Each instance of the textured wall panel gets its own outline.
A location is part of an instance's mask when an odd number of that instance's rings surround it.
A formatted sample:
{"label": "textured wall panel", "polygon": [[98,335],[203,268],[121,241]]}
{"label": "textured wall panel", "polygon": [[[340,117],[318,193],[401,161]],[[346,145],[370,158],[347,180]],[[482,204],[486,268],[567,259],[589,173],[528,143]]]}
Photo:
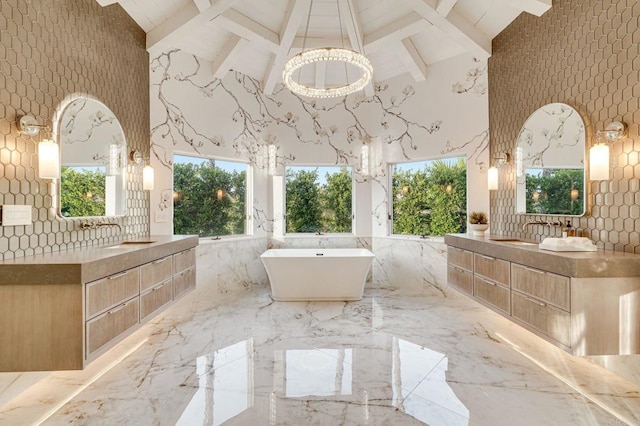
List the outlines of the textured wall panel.
{"label": "textured wall panel", "polygon": [[[583,234],[596,242],[598,247],[617,251],[640,252],[640,166],[638,162],[640,113],[640,54],[640,3],[636,0],[554,0],[552,9],[539,18],[524,13],[493,40],[493,55],[489,61],[489,100],[491,147],[492,157],[504,152],[514,153],[518,131],[532,111],[548,103],[562,102],[572,105],[583,115],[587,129],[587,147],[594,143],[594,133],[613,121],[623,121],[630,126],[627,139],[611,144],[611,180],[589,183],[589,215],[571,221]],[[560,236],[560,229],[538,225],[522,230],[522,225],[531,220],[566,221],[568,217],[517,215],[515,204],[515,174],[513,166],[500,169],[500,189],[491,193],[491,229],[497,233],[538,240],[546,236]]]}
{"label": "textured wall panel", "polygon": [[34,115],[39,123],[50,125],[60,101],[75,94],[88,94],[104,102],[120,120],[129,146],[146,153],[149,149],[148,56],[145,49],[145,34],[129,16],[117,5],[102,8],[95,0],[1,0],[0,5],[0,204],[28,204],[33,206],[33,226],[0,227],[0,260],[116,240],[124,236],[142,235],[149,230],[148,196],[142,189],[141,170],[128,166],[128,214],[124,217],[110,220],[123,226],[122,232],[114,227],[91,230],[79,230],[80,220],[61,220],[53,213],[50,181],[37,179],[36,146],[39,136],[33,139],[17,134],[16,117],[26,114]]}

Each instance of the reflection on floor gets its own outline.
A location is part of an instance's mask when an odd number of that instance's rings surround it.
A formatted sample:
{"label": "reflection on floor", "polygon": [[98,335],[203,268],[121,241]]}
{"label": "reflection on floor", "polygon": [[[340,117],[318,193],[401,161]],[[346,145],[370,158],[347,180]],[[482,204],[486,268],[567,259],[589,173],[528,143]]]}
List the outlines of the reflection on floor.
{"label": "reflection on floor", "polygon": [[640,423],[640,392],[631,384],[583,359],[572,357],[455,292],[434,290],[433,294],[410,295],[390,290],[367,290],[363,301],[346,303],[300,303],[272,302],[265,288],[257,288],[234,296],[214,294],[202,286],[90,366],[85,372],[56,372],[0,408],[0,424],[43,424],[196,425],[343,425],[406,425],[417,424],[442,425],[612,425]]}

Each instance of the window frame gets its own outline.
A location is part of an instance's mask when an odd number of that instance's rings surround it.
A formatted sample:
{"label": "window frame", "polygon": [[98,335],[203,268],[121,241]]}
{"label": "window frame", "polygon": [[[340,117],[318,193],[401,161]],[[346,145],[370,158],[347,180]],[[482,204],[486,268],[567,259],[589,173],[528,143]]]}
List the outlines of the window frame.
{"label": "window frame", "polygon": [[[244,230],[243,234],[220,235],[214,236],[198,236],[202,240],[219,240],[233,238],[249,237],[254,235],[253,222],[252,218],[254,181],[253,175],[254,171],[252,163],[246,160],[212,155],[181,151],[174,151],[172,155],[171,182],[172,193],[175,193],[175,176],[174,172],[175,162],[175,156],[179,156],[205,160],[210,160],[242,164],[246,166],[245,175],[245,195]],[[172,202],[172,221],[171,221],[173,232],[175,232],[175,227],[174,223],[175,217],[175,207]]]}
{"label": "window frame", "polygon": [[398,234],[394,233],[394,199],[393,188],[394,172],[393,168],[399,164],[405,164],[431,162],[442,160],[458,159],[460,158],[464,159],[466,168],[465,185],[466,185],[465,198],[466,211],[468,212],[469,192],[469,168],[468,155],[465,153],[456,154],[444,156],[437,156],[418,159],[412,159],[409,161],[405,161],[387,162],[388,183],[387,200],[389,206],[388,213],[388,230],[387,235],[391,237],[402,237],[413,238],[417,237],[422,238],[442,238],[442,236],[432,235],[408,234]]}
{"label": "window frame", "polygon": [[[307,163],[297,164],[284,164],[283,168],[284,172],[282,181],[283,189],[282,199],[283,225],[282,231],[284,236],[303,236],[318,235],[343,236],[351,236],[355,235],[356,223],[356,195],[355,166],[350,164],[327,164]],[[350,169],[351,181],[351,232],[334,232],[328,233],[322,232],[318,233],[306,232],[287,232],[287,181],[286,183],[287,170],[292,167],[297,168],[335,168],[339,170],[344,167]]]}

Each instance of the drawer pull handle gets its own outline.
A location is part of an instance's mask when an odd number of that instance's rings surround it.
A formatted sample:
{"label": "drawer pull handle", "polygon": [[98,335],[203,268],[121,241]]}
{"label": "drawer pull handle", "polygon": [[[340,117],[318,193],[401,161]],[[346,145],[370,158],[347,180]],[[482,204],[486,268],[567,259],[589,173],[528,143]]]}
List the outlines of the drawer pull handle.
{"label": "drawer pull handle", "polygon": [[496,286],[497,284],[493,282],[486,280],[482,280],[486,283],[492,286]]}
{"label": "drawer pull handle", "polygon": [[126,302],[122,304],[113,309],[108,311],[107,314],[108,315],[114,314],[115,313],[123,309],[127,304]]}
{"label": "drawer pull handle", "polygon": [[525,299],[533,303],[539,305],[537,306],[546,307],[547,305],[548,304],[539,301],[535,299],[529,297],[525,297]]}
{"label": "drawer pull handle", "polygon": [[488,260],[495,261],[496,259],[496,258],[484,255],[480,255],[480,257],[485,259]]}
{"label": "drawer pull handle", "polygon": [[186,274],[189,270],[187,269],[188,270],[184,270],[175,275],[176,279],[178,277],[180,277]]}
{"label": "drawer pull handle", "polygon": [[522,268],[528,271],[540,274],[544,274],[545,272],[540,270],[524,266],[522,266]]}
{"label": "drawer pull handle", "polygon": [[454,271],[455,270],[458,272],[462,273],[467,272],[464,269],[456,267],[454,267]]}
{"label": "drawer pull handle", "polygon": [[108,277],[108,280],[111,280],[119,278],[124,276],[129,272],[121,272],[123,273],[116,274]]}
{"label": "drawer pull handle", "polygon": [[159,259],[152,262],[152,264],[159,264],[167,260],[167,258],[162,258],[164,259]]}
{"label": "drawer pull handle", "polygon": [[153,287],[151,291],[156,291],[160,289],[169,283],[171,281],[167,281],[165,282],[154,287]]}

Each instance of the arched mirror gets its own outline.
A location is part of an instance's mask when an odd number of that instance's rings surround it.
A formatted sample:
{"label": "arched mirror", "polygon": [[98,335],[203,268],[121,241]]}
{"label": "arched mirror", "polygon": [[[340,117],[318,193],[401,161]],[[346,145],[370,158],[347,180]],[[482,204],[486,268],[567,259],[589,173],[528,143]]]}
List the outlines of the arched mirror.
{"label": "arched mirror", "polygon": [[59,185],[59,214],[63,217],[112,216],[124,215],[126,211],[126,143],[123,129],[113,112],[104,104],[94,99],[80,97],[70,102],[64,109],[57,124],[61,154],[61,169]]}
{"label": "arched mirror", "polygon": [[522,127],[518,135],[515,157],[516,175],[516,200],[517,212],[523,214],[581,216],[586,213],[586,200],[585,191],[586,185],[584,168],[586,144],[584,121],[576,109],[566,104],[560,103],[552,103],[544,106],[532,113]]}

